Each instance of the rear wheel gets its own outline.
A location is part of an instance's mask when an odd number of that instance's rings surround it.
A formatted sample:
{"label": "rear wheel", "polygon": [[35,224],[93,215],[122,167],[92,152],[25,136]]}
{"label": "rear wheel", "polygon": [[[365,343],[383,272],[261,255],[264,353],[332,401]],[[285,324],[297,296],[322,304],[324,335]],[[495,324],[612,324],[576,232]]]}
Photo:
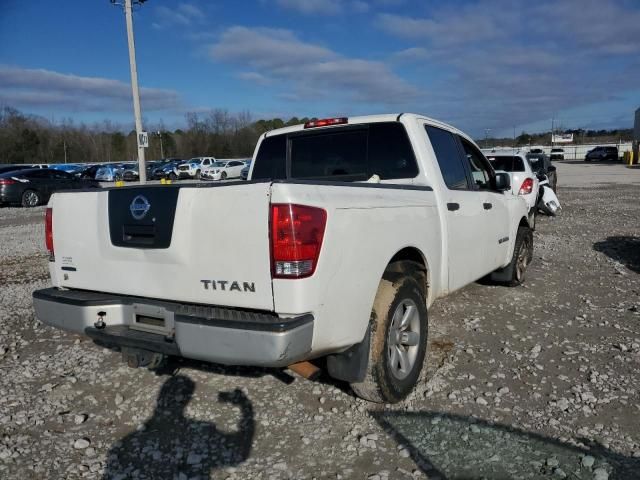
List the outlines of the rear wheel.
{"label": "rear wheel", "polygon": [[381,280],[372,310],[370,327],[371,331],[368,364],[364,381],[351,384],[353,391],[360,397],[373,402],[386,403],[396,403],[405,398],[415,387],[421,372],[426,352],[428,327],[426,303],[424,288],[419,281],[423,276],[387,271]]}
{"label": "rear wheel", "polygon": [[21,203],[23,207],[28,208],[35,207],[41,203],[42,199],[40,193],[34,190],[26,190],[22,195]]}
{"label": "rear wheel", "polygon": [[169,179],[173,181],[177,180],[177,178],[178,178],[176,174],[172,172],[172,173],[169,174]]}
{"label": "rear wheel", "polygon": [[195,175],[195,179],[200,180],[201,176],[201,171],[199,170],[197,170]]}

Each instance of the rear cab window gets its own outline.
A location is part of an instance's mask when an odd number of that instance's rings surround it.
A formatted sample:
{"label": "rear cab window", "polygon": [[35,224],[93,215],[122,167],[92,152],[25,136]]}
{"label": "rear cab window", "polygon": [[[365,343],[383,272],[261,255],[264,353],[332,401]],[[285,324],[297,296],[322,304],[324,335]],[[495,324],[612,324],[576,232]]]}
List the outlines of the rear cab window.
{"label": "rear cab window", "polygon": [[489,156],[488,159],[494,169],[507,172],[525,172],[525,167],[524,162],[522,158],[518,156]]}
{"label": "rear cab window", "polygon": [[415,156],[404,126],[398,122],[386,122],[382,123],[358,124],[319,129],[310,129],[264,138],[258,151],[252,175],[252,179],[328,179],[336,181],[364,181],[377,174],[382,180],[415,178],[419,172]]}

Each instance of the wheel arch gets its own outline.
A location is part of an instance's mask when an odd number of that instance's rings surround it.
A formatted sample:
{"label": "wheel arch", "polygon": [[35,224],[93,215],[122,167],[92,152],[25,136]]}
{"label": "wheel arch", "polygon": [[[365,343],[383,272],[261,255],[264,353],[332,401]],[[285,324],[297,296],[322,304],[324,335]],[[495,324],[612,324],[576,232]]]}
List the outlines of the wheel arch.
{"label": "wheel arch", "polygon": [[419,248],[412,246],[406,246],[395,253],[389,260],[386,265],[383,273],[391,271],[401,273],[407,273],[399,267],[404,262],[411,262],[417,265],[424,274],[424,284],[425,298],[427,301],[427,306],[430,302],[431,269],[429,267],[429,263],[425,255]]}

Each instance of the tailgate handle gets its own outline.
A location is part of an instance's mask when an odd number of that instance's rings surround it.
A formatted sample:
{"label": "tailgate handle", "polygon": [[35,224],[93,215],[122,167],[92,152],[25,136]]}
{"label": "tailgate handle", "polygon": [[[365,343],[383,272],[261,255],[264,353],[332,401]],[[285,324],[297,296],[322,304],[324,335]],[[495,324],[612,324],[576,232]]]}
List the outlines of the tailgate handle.
{"label": "tailgate handle", "polygon": [[492,204],[490,203],[485,202],[484,204],[483,202],[483,206],[485,210],[488,210],[492,208]]}
{"label": "tailgate handle", "polygon": [[153,245],[156,237],[156,229],[154,225],[123,225],[123,242],[134,245]]}

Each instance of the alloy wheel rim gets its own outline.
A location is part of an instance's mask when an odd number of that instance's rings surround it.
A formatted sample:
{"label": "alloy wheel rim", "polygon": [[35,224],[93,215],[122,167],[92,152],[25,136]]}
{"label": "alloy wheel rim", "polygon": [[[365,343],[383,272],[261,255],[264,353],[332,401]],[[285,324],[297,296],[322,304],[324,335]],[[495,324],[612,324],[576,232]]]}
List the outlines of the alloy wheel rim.
{"label": "alloy wheel rim", "polygon": [[414,301],[410,299],[404,299],[399,303],[394,312],[390,324],[387,342],[387,358],[391,373],[396,379],[403,380],[412,372],[417,359],[420,341],[420,320],[418,308]]}
{"label": "alloy wheel rim", "polygon": [[36,205],[37,203],[38,196],[34,193],[36,192],[28,192],[26,197],[27,205],[31,206],[32,207]]}
{"label": "alloy wheel rim", "polygon": [[529,262],[529,253],[530,243],[528,239],[525,239],[522,244],[517,260],[516,265],[516,277],[518,281],[522,281],[524,279],[524,275]]}

